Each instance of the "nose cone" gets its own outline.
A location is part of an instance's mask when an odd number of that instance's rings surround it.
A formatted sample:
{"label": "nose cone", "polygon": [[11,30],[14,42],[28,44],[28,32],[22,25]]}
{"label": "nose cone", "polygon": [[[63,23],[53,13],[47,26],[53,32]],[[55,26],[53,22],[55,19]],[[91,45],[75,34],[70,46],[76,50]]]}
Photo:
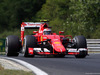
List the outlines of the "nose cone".
{"label": "nose cone", "polygon": [[60,41],[54,41],[53,43],[52,41],[53,49],[57,52],[62,53],[66,52],[66,49],[65,48]]}
{"label": "nose cone", "polygon": [[59,45],[61,46],[56,46],[55,44],[54,48],[56,52],[62,53],[66,52],[66,50],[63,46]]}
{"label": "nose cone", "polygon": [[65,48],[56,48],[55,46],[55,51],[60,53],[64,53],[66,51]]}

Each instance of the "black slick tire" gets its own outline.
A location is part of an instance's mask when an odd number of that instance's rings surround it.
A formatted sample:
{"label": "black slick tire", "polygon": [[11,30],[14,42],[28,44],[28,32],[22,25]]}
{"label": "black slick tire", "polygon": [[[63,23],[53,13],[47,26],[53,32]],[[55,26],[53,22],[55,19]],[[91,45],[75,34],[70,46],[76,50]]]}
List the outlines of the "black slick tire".
{"label": "black slick tire", "polygon": [[[77,49],[82,48],[87,48],[87,44],[86,39],[84,36],[77,36],[74,38],[75,46]],[[83,52],[85,51],[80,52],[78,55],[75,55],[76,58],[85,58],[87,54],[87,51]]]}
{"label": "black slick tire", "polygon": [[6,56],[18,56],[19,54],[20,48],[21,46],[19,45],[21,45],[18,37],[14,35],[9,35],[11,36],[6,37],[5,46]]}
{"label": "black slick tire", "polygon": [[36,47],[37,44],[36,39],[35,37],[31,35],[26,35],[28,36],[25,36],[23,48],[23,51],[24,57],[34,57],[34,54],[32,55],[29,54],[28,49],[29,47],[32,48]]}

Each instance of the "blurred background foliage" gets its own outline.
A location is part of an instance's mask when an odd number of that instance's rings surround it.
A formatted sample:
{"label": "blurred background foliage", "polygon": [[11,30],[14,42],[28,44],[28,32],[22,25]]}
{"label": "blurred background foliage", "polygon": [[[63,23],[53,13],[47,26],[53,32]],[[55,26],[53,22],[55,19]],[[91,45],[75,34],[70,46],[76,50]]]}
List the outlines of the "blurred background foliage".
{"label": "blurred background foliage", "polygon": [[100,4],[100,0],[0,0],[0,38],[4,38],[8,36],[9,35],[16,35],[20,36],[20,27],[21,23],[25,21],[28,22],[36,22],[41,20],[42,19],[47,19],[51,22],[49,22],[49,26],[52,26],[52,31],[58,33],[60,31],[65,31],[64,35],[72,35],[73,37],[77,35],[83,35],[87,38],[93,38],[95,39],[100,38]]}

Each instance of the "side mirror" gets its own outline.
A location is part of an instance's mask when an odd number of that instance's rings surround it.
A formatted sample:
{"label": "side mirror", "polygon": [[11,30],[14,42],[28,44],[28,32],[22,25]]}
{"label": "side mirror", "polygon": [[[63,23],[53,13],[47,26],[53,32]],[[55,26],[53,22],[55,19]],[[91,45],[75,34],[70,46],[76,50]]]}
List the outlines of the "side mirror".
{"label": "side mirror", "polygon": [[62,34],[64,34],[64,31],[59,31],[59,35]]}
{"label": "side mirror", "polygon": [[33,31],[33,33],[38,33],[38,31]]}

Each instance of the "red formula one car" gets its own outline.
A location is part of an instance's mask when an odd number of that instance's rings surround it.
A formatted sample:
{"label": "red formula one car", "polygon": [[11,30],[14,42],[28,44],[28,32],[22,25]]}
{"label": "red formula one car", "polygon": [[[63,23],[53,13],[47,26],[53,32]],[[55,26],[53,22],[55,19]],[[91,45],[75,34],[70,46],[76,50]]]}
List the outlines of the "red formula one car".
{"label": "red formula one car", "polygon": [[[58,34],[52,32],[50,28],[52,27],[48,27],[48,25],[46,21],[41,21],[43,22],[35,22],[37,23],[31,22],[22,22],[21,27],[21,40],[19,40],[19,38],[17,36],[11,35],[6,38],[5,47],[7,57],[8,56],[18,56],[20,52],[22,52],[25,58],[26,57],[34,57],[34,55],[52,55],[56,57],[64,57],[66,55],[75,55],[76,58],[85,58],[88,53],[87,47],[87,43],[85,37],[83,36],[75,36],[73,39],[71,35],[60,35],[64,33],[63,31],[59,31],[59,35],[56,35]],[[32,32],[36,35],[28,35],[24,36],[24,30],[27,29],[39,29],[39,31],[34,31]]]}

